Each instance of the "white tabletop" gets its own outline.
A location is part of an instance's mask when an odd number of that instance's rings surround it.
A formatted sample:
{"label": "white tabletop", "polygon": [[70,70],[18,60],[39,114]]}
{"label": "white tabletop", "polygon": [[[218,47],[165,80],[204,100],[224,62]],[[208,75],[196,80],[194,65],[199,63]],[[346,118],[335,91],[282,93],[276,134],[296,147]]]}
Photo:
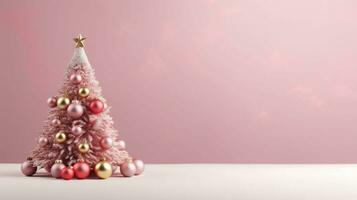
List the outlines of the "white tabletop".
{"label": "white tabletop", "polygon": [[33,177],[25,177],[19,172],[20,164],[0,164],[0,200],[21,199],[25,200],[32,199],[56,199],[67,200],[71,199],[82,200],[96,199],[101,200],[107,199],[124,200],[136,199],[171,200],[211,199],[216,200],[232,199],[253,200],[257,199],[272,200],[303,200],[307,199],[316,200],[357,200],[357,165],[255,165],[241,164],[237,165],[229,164],[163,164],[147,165],[143,175],[130,178],[114,177],[104,180],[94,179],[64,181],[50,177],[44,174]]}

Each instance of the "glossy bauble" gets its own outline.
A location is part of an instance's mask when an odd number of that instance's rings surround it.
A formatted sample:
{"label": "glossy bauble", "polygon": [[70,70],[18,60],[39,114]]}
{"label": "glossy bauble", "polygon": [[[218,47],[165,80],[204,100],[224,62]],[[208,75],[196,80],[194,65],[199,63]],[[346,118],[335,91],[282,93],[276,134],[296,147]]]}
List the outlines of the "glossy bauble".
{"label": "glossy bauble", "polygon": [[37,169],[38,168],[34,166],[32,161],[28,160],[24,162],[23,162],[21,166],[21,170],[23,174],[27,176],[31,176],[36,173]]}
{"label": "glossy bauble", "polygon": [[47,138],[42,136],[42,137],[39,138],[38,143],[41,147],[43,147],[47,145],[48,143],[48,139]]}
{"label": "glossy bauble", "polygon": [[47,103],[49,107],[53,108],[57,106],[57,101],[56,97],[51,97],[47,99]]}
{"label": "glossy bauble", "polygon": [[86,163],[82,161],[79,161],[73,165],[73,168],[75,176],[79,179],[83,179],[88,177],[90,174],[90,166]]}
{"label": "glossy bauble", "polygon": [[70,77],[70,81],[75,84],[77,84],[81,83],[82,79],[82,76],[79,74],[72,74]]}
{"label": "glossy bauble", "polygon": [[95,166],[94,171],[97,176],[102,179],[104,179],[109,178],[112,174],[112,168],[111,164],[105,161],[102,161],[98,162]]}
{"label": "glossy bauble", "polygon": [[126,162],[120,165],[120,171],[122,175],[126,177],[130,177],[134,175],[135,175],[136,171],[136,167],[134,163],[131,161],[127,161],[129,162]]}
{"label": "glossy bauble", "polygon": [[88,88],[84,87],[85,88],[80,88],[78,91],[79,96],[84,97],[82,98],[89,96],[90,92],[90,90]]}
{"label": "glossy bauble", "polygon": [[124,140],[121,140],[117,141],[117,148],[120,150],[125,150],[126,146],[126,144]]}
{"label": "glossy bauble", "polygon": [[51,123],[53,126],[57,126],[61,125],[61,121],[58,119],[53,119],[51,122]]}
{"label": "glossy bauble", "polygon": [[108,137],[104,137],[106,138],[102,138],[100,142],[102,148],[105,149],[109,149],[113,146],[113,142],[112,138]]}
{"label": "glossy bauble", "polygon": [[139,175],[140,174],[144,171],[145,167],[145,166],[143,161],[138,159],[134,159],[133,162],[136,168],[136,170],[135,175]]}
{"label": "glossy bauble", "polygon": [[77,136],[83,134],[84,133],[84,129],[83,131],[82,127],[78,126],[73,126],[71,129],[71,131],[73,134]]}
{"label": "glossy bauble", "polygon": [[70,99],[66,97],[61,97],[57,99],[57,107],[61,109],[63,109],[67,107],[70,103]]}
{"label": "glossy bauble", "polygon": [[73,167],[66,167],[62,169],[61,174],[61,178],[66,179],[64,180],[69,180],[73,178],[74,176],[74,172],[72,168]]}
{"label": "glossy bauble", "polygon": [[61,160],[56,160],[55,164],[52,165],[51,169],[51,173],[52,177],[57,178],[61,178],[61,173],[64,168],[66,168],[66,167],[62,162]]}
{"label": "glossy bauble", "polygon": [[56,133],[55,137],[55,141],[58,143],[62,143],[66,141],[66,135],[63,131],[59,131],[61,132]]}
{"label": "glossy bauble", "polygon": [[91,112],[95,114],[99,114],[99,113],[103,112],[104,108],[104,103],[102,101],[98,100],[94,100],[89,104],[89,108]]}
{"label": "glossy bauble", "polygon": [[78,145],[78,150],[82,153],[87,153],[89,150],[90,149],[89,144],[85,143],[82,143]]}
{"label": "glossy bauble", "polygon": [[76,101],[72,103],[68,106],[67,110],[67,114],[72,118],[76,119],[80,118],[83,114],[84,110],[82,105],[77,101]]}

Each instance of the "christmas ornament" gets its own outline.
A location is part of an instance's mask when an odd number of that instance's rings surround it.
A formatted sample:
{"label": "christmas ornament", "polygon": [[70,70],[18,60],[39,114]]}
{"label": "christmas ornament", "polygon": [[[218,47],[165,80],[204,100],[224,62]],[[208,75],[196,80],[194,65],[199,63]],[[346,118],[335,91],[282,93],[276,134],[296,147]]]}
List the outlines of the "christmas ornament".
{"label": "christmas ornament", "polygon": [[105,179],[111,176],[112,174],[112,168],[111,164],[107,162],[104,160],[103,160],[99,162],[95,165],[94,171],[97,176],[102,179]]}
{"label": "christmas ornament", "polygon": [[82,106],[79,101],[74,101],[68,106],[67,110],[67,114],[71,117],[75,119],[80,118],[83,114],[84,111]]}
{"label": "christmas ornament", "polygon": [[55,97],[51,97],[47,99],[47,103],[49,107],[53,108],[57,106],[57,99]]}
{"label": "christmas ornament", "polygon": [[70,102],[69,98],[63,97],[61,97],[57,99],[57,107],[62,109],[67,107],[70,103]]}
{"label": "christmas ornament", "polygon": [[48,142],[48,139],[45,137],[40,137],[38,141],[38,144],[42,147],[46,146]]}
{"label": "christmas ornament", "polygon": [[28,160],[22,163],[21,168],[22,173],[27,176],[31,176],[36,173],[37,169],[37,167],[33,166],[33,164],[31,160],[29,158]]}
{"label": "christmas ornament", "polygon": [[87,143],[82,143],[78,145],[78,150],[82,153],[87,153],[88,152],[90,147],[89,146]]}
{"label": "christmas ornament", "polygon": [[84,43],[83,43],[86,38],[84,36],[83,38],[81,34],[79,34],[78,37],[77,37],[73,39],[76,43],[76,48],[84,47]]}
{"label": "christmas ornament", "polygon": [[143,172],[145,168],[144,163],[143,161],[138,159],[134,159],[133,162],[136,168],[136,170],[135,175],[139,175]]}
{"label": "christmas ornament", "polygon": [[61,178],[61,173],[64,168],[66,168],[66,167],[62,162],[62,160],[57,160],[56,159],[55,164],[52,165],[51,169],[51,173],[52,177],[57,178]]}
{"label": "christmas ornament", "polygon": [[66,141],[66,134],[62,131],[58,132],[55,136],[55,141],[59,143],[62,143]]}
{"label": "christmas ornament", "polygon": [[120,150],[125,150],[126,146],[126,144],[124,140],[121,140],[117,141],[117,148]]}
{"label": "christmas ornament", "polygon": [[82,160],[80,160],[82,159],[78,160],[78,162],[73,165],[73,168],[75,176],[79,179],[83,179],[88,177],[90,174],[90,166]]}
{"label": "christmas ornament", "polygon": [[48,164],[43,167],[46,172],[51,173],[51,168],[53,164],[54,163],[49,163],[51,164]]}
{"label": "christmas ornament", "polygon": [[90,91],[88,88],[80,88],[78,92],[79,95],[84,98],[85,97],[87,97],[89,95]]}
{"label": "christmas ornament", "polygon": [[78,126],[74,126],[71,128],[71,132],[75,135],[77,136],[83,134],[81,133],[85,133],[84,132],[82,128],[83,127]]}
{"label": "christmas ornament", "polygon": [[81,83],[82,79],[82,76],[79,74],[72,74],[70,77],[70,81],[75,84],[77,84]]}
{"label": "christmas ornament", "polygon": [[136,167],[134,163],[130,160],[128,160],[128,161],[120,165],[120,171],[122,175],[126,177],[130,177],[134,175],[136,172]]}
{"label": "christmas ornament", "polygon": [[51,123],[53,126],[57,126],[61,125],[61,121],[58,119],[53,119],[51,122]]}
{"label": "christmas ornament", "polygon": [[102,112],[104,108],[104,105],[102,101],[98,100],[94,100],[90,103],[89,107],[91,112],[95,114],[98,114]]}
{"label": "christmas ornament", "polygon": [[106,137],[104,138],[102,138],[100,142],[102,148],[106,149],[110,149],[112,147],[113,143],[113,142],[112,138]]}
{"label": "christmas ornament", "polygon": [[64,180],[69,180],[73,178],[74,174],[74,172],[72,168],[73,167],[66,167],[62,169],[61,172],[61,178],[66,179]]}

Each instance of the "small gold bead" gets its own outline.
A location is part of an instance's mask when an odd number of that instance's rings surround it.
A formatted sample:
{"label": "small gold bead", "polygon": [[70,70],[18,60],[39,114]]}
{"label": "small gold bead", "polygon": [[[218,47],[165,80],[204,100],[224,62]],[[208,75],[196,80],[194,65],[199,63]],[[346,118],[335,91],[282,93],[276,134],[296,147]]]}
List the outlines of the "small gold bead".
{"label": "small gold bead", "polygon": [[56,142],[61,143],[65,142],[66,140],[66,134],[62,131],[58,132],[55,136],[55,138]]}
{"label": "small gold bead", "polygon": [[78,92],[79,96],[83,97],[87,97],[89,95],[90,91],[88,88],[80,88]]}
{"label": "small gold bead", "polygon": [[78,150],[82,153],[87,153],[89,150],[89,145],[87,143],[83,143],[78,145]]}

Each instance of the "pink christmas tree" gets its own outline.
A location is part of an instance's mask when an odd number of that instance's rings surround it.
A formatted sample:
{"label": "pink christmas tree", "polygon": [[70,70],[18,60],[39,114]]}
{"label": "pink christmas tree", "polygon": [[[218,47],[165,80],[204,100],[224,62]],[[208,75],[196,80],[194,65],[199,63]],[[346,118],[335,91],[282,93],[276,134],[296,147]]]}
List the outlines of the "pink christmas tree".
{"label": "pink christmas tree", "polygon": [[74,39],[76,46],[73,57],[70,62],[64,78],[64,83],[57,96],[49,98],[47,102],[51,109],[42,133],[38,140],[38,144],[26,161],[22,165],[21,169],[25,175],[30,176],[36,173],[37,169],[43,168],[57,178],[71,179],[74,175],[78,178],[87,178],[92,169],[99,178],[109,178],[118,167],[122,175],[127,176],[139,175],[144,169],[144,165],[142,161],[131,157],[125,149],[125,143],[121,138],[113,125],[113,121],[109,113],[110,107],[108,107],[106,101],[102,95],[100,86],[98,82],[95,78],[94,70],[91,66],[85,52],[83,43],[85,39],[80,35]]}

